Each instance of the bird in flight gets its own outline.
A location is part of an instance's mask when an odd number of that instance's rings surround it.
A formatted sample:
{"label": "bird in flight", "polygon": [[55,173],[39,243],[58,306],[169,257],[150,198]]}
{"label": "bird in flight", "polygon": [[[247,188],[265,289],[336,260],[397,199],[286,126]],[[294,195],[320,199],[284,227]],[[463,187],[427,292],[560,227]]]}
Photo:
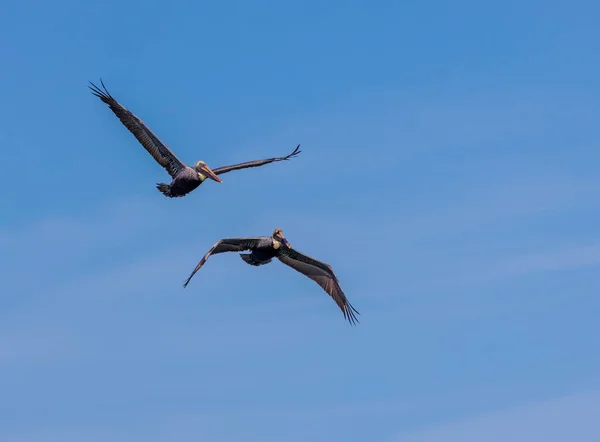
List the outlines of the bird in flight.
{"label": "bird in flight", "polygon": [[204,256],[184,283],[184,288],[188,285],[193,276],[205,263],[211,255],[227,252],[237,252],[248,251],[252,253],[240,253],[241,258],[249,265],[258,266],[270,263],[272,259],[276,257],[282,262],[316,282],[326,292],[331,296],[343,313],[344,317],[352,324],[359,322],[356,316],[359,312],[348,301],[331,266],[297,251],[293,249],[280,228],[276,228],[271,237],[266,236],[241,238],[230,238],[218,240]]}
{"label": "bird in flight", "polygon": [[94,95],[107,104],[122,123],[135,137],[138,141],[169,174],[172,179],[171,184],[157,183],[156,188],[167,197],[183,197],[198,187],[208,178],[221,183],[220,175],[231,171],[260,166],[275,162],[287,160],[295,156],[301,152],[299,143],[294,151],[287,156],[258,160],[212,169],[203,161],[197,161],[193,167],[187,165],[180,160],[138,117],[113,98],[101,80],[102,89],[91,82],[89,87]]}

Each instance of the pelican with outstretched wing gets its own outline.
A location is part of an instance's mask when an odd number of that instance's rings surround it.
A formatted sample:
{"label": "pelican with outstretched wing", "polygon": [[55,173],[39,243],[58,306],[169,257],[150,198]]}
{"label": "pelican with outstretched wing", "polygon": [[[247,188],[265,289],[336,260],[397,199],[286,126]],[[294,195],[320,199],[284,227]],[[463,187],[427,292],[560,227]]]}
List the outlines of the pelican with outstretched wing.
{"label": "pelican with outstretched wing", "polygon": [[90,82],[92,93],[106,103],[123,124],[135,137],[138,141],[169,174],[173,181],[169,184],[159,183],[155,187],[167,197],[182,197],[194,190],[208,178],[218,182],[222,182],[219,175],[235,170],[261,166],[274,162],[287,160],[300,153],[299,144],[292,153],[286,156],[253,161],[211,169],[202,161],[197,161],[193,168],[180,161],[174,153],[135,115],[113,98],[106,88],[101,79],[102,89]]}
{"label": "pelican with outstretched wing", "polygon": [[360,313],[353,307],[347,299],[331,266],[301,253],[293,249],[285,237],[281,229],[276,228],[271,237],[228,238],[217,241],[213,246],[204,256],[184,283],[185,288],[194,275],[205,263],[211,255],[227,252],[234,252],[251,251],[251,253],[240,253],[241,258],[250,265],[257,266],[268,264],[275,257],[285,264],[308,277],[321,286],[333,299],[342,311],[346,319],[352,324],[359,322],[355,315]]}

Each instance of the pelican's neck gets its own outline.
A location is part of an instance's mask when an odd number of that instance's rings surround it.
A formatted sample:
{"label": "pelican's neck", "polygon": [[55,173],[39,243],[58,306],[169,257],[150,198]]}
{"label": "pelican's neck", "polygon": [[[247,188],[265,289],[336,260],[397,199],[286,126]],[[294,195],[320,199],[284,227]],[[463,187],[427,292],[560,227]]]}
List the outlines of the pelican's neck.
{"label": "pelican's neck", "polygon": [[273,242],[273,248],[277,250],[281,245],[281,242],[280,242],[273,238],[272,240]]}
{"label": "pelican's neck", "polygon": [[207,177],[200,172],[197,171],[198,176],[201,182],[203,182]]}

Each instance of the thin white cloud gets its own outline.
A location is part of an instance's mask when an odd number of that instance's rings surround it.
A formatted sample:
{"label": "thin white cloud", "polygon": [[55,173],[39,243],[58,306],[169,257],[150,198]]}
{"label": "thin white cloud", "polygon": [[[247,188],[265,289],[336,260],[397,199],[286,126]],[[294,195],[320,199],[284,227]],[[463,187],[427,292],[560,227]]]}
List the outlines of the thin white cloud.
{"label": "thin white cloud", "polygon": [[[248,442],[263,441],[274,442],[282,439],[294,441],[306,440],[306,434],[297,433],[296,428],[321,428],[326,431],[340,431],[339,424],[355,419],[367,420],[374,419],[387,419],[393,421],[411,414],[418,410],[446,409],[451,407],[455,398],[447,396],[406,400],[369,400],[341,403],[326,403],[304,404],[300,406],[250,407],[233,403],[229,406],[213,406],[200,401],[188,411],[179,411],[169,410],[160,415],[160,419],[144,417],[145,425],[141,428],[132,422],[104,426],[100,425],[86,427],[75,424],[70,426],[51,426],[35,430],[25,429],[8,433],[9,440],[17,442],[39,441],[48,442],[68,442],[81,440],[83,434],[85,440],[96,441],[108,436],[111,441],[128,441],[132,437],[154,442],[164,442],[175,439],[183,441],[191,441],[206,438],[215,441],[224,442],[232,440]],[[345,423],[341,433],[347,438],[350,429]]]}
{"label": "thin white cloud", "polygon": [[[10,295],[17,295],[26,291],[37,289],[45,290],[49,278],[71,277],[77,272],[78,266],[87,261],[93,262],[94,257],[109,245],[130,244],[141,236],[164,223],[164,217],[160,218],[158,210],[145,199],[125,199],[102,204],[81,213],[74,212],[60,215],[50,215],[26,224],[0,230],[0,247],[3,251],[0,264],[5,282],[12,290]],[[148,223],[147,219],[154,219],[154,223]]]}
{"label": "thin white cloud", "polygon": [[484,283],[502,279],[512,278],[536,273],[564,271],[600,266],[600,244],[593,243],[585,245],[567,247],[541,252],[520,255],[474,271],[472,269],[467,273],[460,275],[458,279],[460,283],[473,284]]}
{"label": "thin white cloud", "polygon": [[[174,246],[157,248],[151,255],[137,249],[143,238],[133,238],[140,235],[138,223],[154,206],[144,201],[121,202],[100,206],[83,214],[48,219],[14,230],[14,235],[5,231],[6,244],[12,245],[11,255],[26,249],[21,258],[33,261],[31,278],[25,280],[19,296],[13,294],[15,302],[10,311],[4,311],[0,340],[1,360],[23,363],[28,358],[48,356],[59,351],[69,353],[87,351],[82,339],[71,335],[71,346],[66,346],[69,336],[62,337],[18,335],[22,323],[36,323],[36,330],[43,332],[59,325],[63,319],[61,311],[81,311],[83,316],[92,309],[107,309],[108,305],[121,306],[137,302],[162,302],[167,296],[171,305],[203,305],[204,322],[192,330],[178,329],[172,324],[158,334],[156,345],[166,351],[189,355],[195,352],[214,353],[222,351],[223,346],[261,349],[274,347],[299,340],[303,336],[301,324],[309,317],[312,324],[335,321],[343,325],[343,317],[329,297],[308,279],[299,285],[294,282],[302,276],[276,262],[269,268],[256,269],[245,265],[236,255],[214,257],[186,290],[181,285],[213,240],[200,240],[205,244],[200,250],[195,242],[179,241]],[[276,297],[249,300],[242,286],[245,275],[250,275],[249,283],[256,281],[271,288]],[[169,223],[170,213],[156,215],[150,228],[146,227],[145,235],[151,236]],[[60,272],[64,265],[78,268],[49,283],[44,277]],[[279,287],[265,274],[286,277],[290,283]],[[124,247],[128,256],[109,257],[112,249]],[[234,294],[223,297],[221,289],[224,280]],[[206,318],[206,310],[223,313],[219,318]],[[253,325],[240,336],[238,326]],[[240,277],[230,278],[232,265]],[[288,333],[280,331],[282,321],[288,328]],[[212,231],[207,228],[201,233],[209,237]],[[96,259],[103,259],[103,265],[94,265]],[[309,287],[311,294],[304,293],[302,287]],[[60,247],[58,253],[49,244]],[[56,254],[70,260],[56,259]],[[280,330],[278,335],[273,335],[274,328]],[[92,265],[80,265],[85,260]],[[21,263],[12,260],[12,265]],[[99,220],[99,213],[105,217]]]}
{"label": "thin white cloud", "polygon": [[8,332],[0,334],[0,367],[4,366],[30,364],[36,364],[61,357],[73,354],[73,343],[68,334],[54,330],[44,330],[33,332]]}
{"label": "thin white cloud", "polygon": [[[115,202],[97,207],[85,213],[44,219],[24,227],[0,232],[0,244],[4,245],[8,281],[20,279],[14,286],[24,294],[42,286],[47,298],[53,293],[90,293],[89,287],[94,287],[93,296],[106,296],[142,293],[149,287],[153,290],[177,290],[202,253],[226,230],[218,226],[202,225],[200,238],[191,241],[183,238],[171,244],[168,237],[162,237],[161,246],[150,255],[138,251],[139,244],[151,242],[169,227],[173,215],[161,209],[160,201],[140,199]],[[334,214],[300,213],[284,213],[279,216],[277,225],[291,226],[288,235],[299,249],[332,265],[336,271],[353,302],[360,307],[355,289],[365,290],[386,281],[388,267],[407,268],[403,292],[447,284],[444,257],[420,245],[418,240],[432,233],[459,231],[475,226],[529,213],[542,212],[552,206],[558,208],[568,206],[574,199],[597,189],[587,183],[555,181],[554,192],[546,192],[552,185],[544,182],[536,186],[516,183],[496,191],[496,198],[489,198],[490,192],[483,193],[462,206],[435,213],[414,216],[402,214],[378,221],[377,228],[364,231],[365,219],[358,214],[356,219]],[[597,264],[600,260],[599,245],[521,257],[497,264],[492,270],[483,269],[460,278],[461,283],[482,281],[544,270]],[[358,250],[365,255],[377,255],[380,264],[358,274],[350,271],[346,259]],[[226,279],[225,270],[234,264],[229,257],[210,261],[210,272]],[[97,254],[108,251],[115,254],[114,260],[103,263],[101,273],[94,267]],[[61,270],[65,265],[89,263],[80,271],[66,275]],[[397,249],[381,248],[380,238],[397,242]],[[246,228],[228,235],[268,234]],[[63,277],[59,284],[47,285],[45,277]],[[335,236],[314,235],[315,230],[336,232]],[[256,226],[266,225],[267,221],[259,217],[251,222]],[[368,296],[384,297],[398,294],[377,292]],[[241,275],[251,271],[240,265],[236,271]],[[192,231],[196,224],[193,218],[189,226]],[[276,269],[284,276],[288,269]],[[293,283],[294,275],[289,277],[291,289]],[[429,275],[424,282],[419,275]],[[124,249],[130,257],[125,261]]]}
{"label": "thin white cloud", "polygon": [[596,389],[585,393],[543,401],[477,416],[410,433],[401,433],[392,438],[390,442],[443,442],[447,441],[478,442],[597,442],[600,438],[600,421],[597,414],[600,409],[600,390]]}
{"label": "thin white cloud", "polygon": [[521,256],[509,263],[501,270],[504,275],[518,275],[535,272],[568,270],[600,265],[600,244],[586,245]]}
{"label": "thin white cloud", "polygon": [[[500,94],[494,91],[454,96],[440,97],[427,101],[421,96],[408,97],[403,89],[400,94],[387,90],[385,96],[372,97],[377,104],[365,114],[364,107],[368,102],[361,102],[361,108],[332,108],[297,116],[288,124],[284,124],[278,132],[264,137],[264,141],[255,144],[284,146],[297,140],[305,146],[307,156],[314,158],[312,152],[317,149],[319,161],[307,167],[322,169],[330,169],[332,163],[372,167],[378,171],[391,169],[401,159],[418,152],[437,151],[475,146],[485,149],[493,142],[547,132],[565,119],[578,117],[585,107],[585,97],[554,91],[553,96],[546,91],[530,91],[527,95],[521,90],[512,91],[503,89]],[[559,100],[563,106],[553,106]]]}
{"label": "thin white cloud", "polygon": [[[307,435],[318,429],[319,437],[331,433],[352,441],[352,422],[358,419],[365,425],[370,422],[385,422],[384,429],[370,430],[374,441],[403,442],[441,442],[446,441],[477,442],[530,442],[534,441],[555,442],[596,442],[600,429],[597,412],[600,406],[600,390],[594,388],[588,392],[510,407],[408,432],[394,430],[405,422],[410,425],[411,420],[424,414],[437,413],[470,404],[469,409],[490,409],[496,396],[502,399],[504,392],[497,388],[467,391],[462,395],[450,394],[397,400],[361,401],[342,403],[324,403],[266,408],[232,404],[228,407],[206,404],[199,400],[196,406],[182,410],[170,410],[158,416],[139,417],[146,423],[140,427],[136,421],[126,422],[119,421],[112,424],[52,426],[35,430],[27,429],[6,433],[10,440],[16,442],[68,442],[82,440],[99,441],[103,440],[126,441],[132,438],[156,442],[164,442],[171,440],[190,441],[207,438],[218,442],[241,441],[248,442],[263,441],[274,442],[283,439],[293,441],[306,440]],[[297,428],[305,428],[306,432],[297,433]]]}

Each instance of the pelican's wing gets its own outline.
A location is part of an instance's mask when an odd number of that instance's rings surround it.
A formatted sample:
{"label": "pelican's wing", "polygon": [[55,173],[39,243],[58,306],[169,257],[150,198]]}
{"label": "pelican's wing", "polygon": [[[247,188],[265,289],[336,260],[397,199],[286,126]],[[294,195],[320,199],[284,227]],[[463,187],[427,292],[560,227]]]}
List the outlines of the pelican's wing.
{"label": "pelican's wing", "polygon": [[279,161],[287,160],[295,156],[301,152],[299,149],[300,143],[292,153],[284,157],[279,157],[267,159],[251,161],[234,165],[227,166],[223,166],[218,168],[212,169],[215,174],[218,175],[226,173],[231,171],[236,170],[253,167],[256,167]]}
{"label": "pelican's wing", "polygon": [[91,86],[87,86],[92,90],[92,93],[106,103],[123,124],[135,137],[138,141],[167,172],[174,178],[180,170],[184,169],[185,165],[176,156],[139,118],[114,99],[107,90],[102,81],[101,82],[103,90],[90,82]]}
{"label": "pelican's wing", "polygon": [[292,249],[288,249],[281,247],[278,259],[285,264],[302,273],[317,283],[330,295],[343,312],[345,318],[352,324],[359,322],[355,314],[360,314],[349,302],[340,286],[339,282],[331,267],[326,264]]}
{"label": "pelican's wing", "polygon": [[213,246],[203,257],[185,282],[183,287],[186,287],[194,275],[205,263],[211,255],[227,252],[239,252],[252,249],[257,246],[264,237],[250,237],[248,238],[234,238],[222,239],[216,242]]}

